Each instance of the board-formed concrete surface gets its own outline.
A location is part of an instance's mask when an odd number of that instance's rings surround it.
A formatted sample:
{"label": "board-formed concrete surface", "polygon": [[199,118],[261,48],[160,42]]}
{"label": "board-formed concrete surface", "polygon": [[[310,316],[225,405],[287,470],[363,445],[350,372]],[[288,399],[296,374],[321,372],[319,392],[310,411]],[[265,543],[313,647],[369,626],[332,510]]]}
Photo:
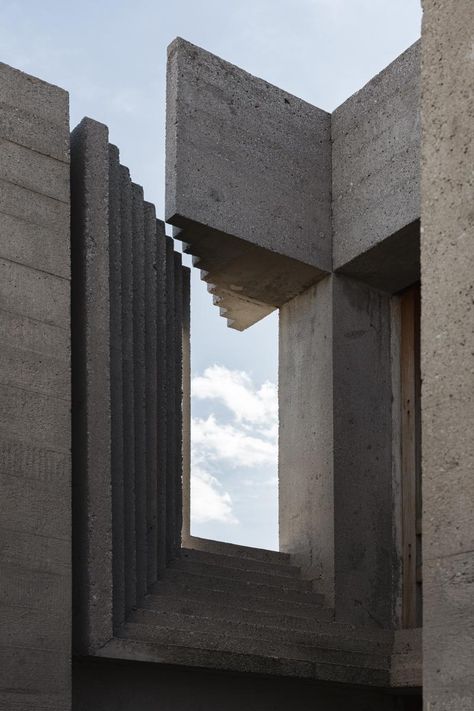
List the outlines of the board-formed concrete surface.
{"label": "board-formed concrete surface", "polygon": [[434,711],[465,711],[474,707],[474,677],[472,661],[474,657],[473,582],[474,578],[474,530],[472,517],[474,452],[474,399],[473,384],[474,362],[473,296],[474,288],[474,184],[473,180],[474,148],[474,61],[473,56],[474,10],[470,0],[461,0],[455,4],[442,0],[424,0],[422,67],[422,211],[421,215],[422,365],[423,498],[424,678],[426,707]]}
{"label": "board-formed concrete surface", "polygon": [[331,117],[332,165],[333,255],[334,268],[339,268],[418,219],[420,215],[420,88],[420,44],[416,43],[333,112]]}
{"label": "board-formed concrete surface", "polygon": [[2,64],[0,68],[0,165],[0,500],[0,615],[2,638],[0,657],[0,709],[62,711],[70,707],[71,586],[70,359],[70,239],[68,94],[63,90]]}

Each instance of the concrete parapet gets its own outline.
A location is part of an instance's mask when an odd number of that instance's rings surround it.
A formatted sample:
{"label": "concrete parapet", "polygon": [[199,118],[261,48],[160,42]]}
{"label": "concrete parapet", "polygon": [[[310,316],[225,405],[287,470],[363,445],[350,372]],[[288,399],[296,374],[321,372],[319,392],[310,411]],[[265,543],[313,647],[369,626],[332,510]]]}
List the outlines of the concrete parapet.
{"label": "concrete parapet", "polygon": [[70,308],[70,216],[68,96],[65,91],[0,63],[0,289],[0,501],[0,595],[2,642],[0,669],[0,709],[63,711],[71,707],[70,645],[71,641],[71,541]]}

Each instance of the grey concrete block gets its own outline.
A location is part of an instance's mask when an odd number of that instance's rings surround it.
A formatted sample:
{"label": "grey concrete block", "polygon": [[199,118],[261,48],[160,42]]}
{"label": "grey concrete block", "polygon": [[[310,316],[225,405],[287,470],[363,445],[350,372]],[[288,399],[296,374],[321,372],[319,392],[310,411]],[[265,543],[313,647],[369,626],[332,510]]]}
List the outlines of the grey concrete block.
{"label": "grey concrete block", "polygon": [[57,537],[48,537],[44,534],[40,537],[35,535],[36,531],[32,525],[33,532],[23,532],[2,527],[0,522],[1,533],[0,538],[0,562],[9,565],[18,565],[27,569],[62,575],[68,575],[71,569],[70,548],[67,538],[67,530],[64,539]]}
{"label": "grey concrete block", "polygon": [[[49,228],[56,234],[63,236],[59,253],[64,253],[64,248],[69,249],[70,209],[69,203],[63,202],[4,180],[0,180],[0,212],[16,217],[25,222]],[[69,268],[69,258],[62,268]]]}
{"label": "grey concrete block", "polygon": [[[166,220],[184,230],[180,238],[191,245],[203,235],[213,243],[213,253],[221,256],[218,264],[208,265],[204,259],[202,269],[210,272],[209,279],[217,286],[235,291],[233,302],[239,303],[239,295],[261,303],[260,319],[268,313],[268,306],[279,306],[316,281],[331,268],[330,179],[330,115],[201,49],[178,38],[169,47],[167,98]],[[230,325],[242,329],[255,322],[257,311],[244,318],[241,303],[239,319],[230,317]],[[239,254],[236,263],[223,256],[236,248]]]}
{"label": "grey concrete block", "polygon": [[78,617],[76,640],[77,649],[82,652],[102,645],[112,637],[112,563],[111,556],[112,534],[110,365],[109,231],[108,214],[108,185],[109,163],[107,126],[85,118],[73,132],[71,138],[72,234],[72,311],[74,326],[72,336],[73,368],[73,448],[74,524],[75,528],[74,555],[76,562],[74,592]]}
{"label": "grey concrete block", "polygon": [[166,218],[174,224],[191,220],[323,269],[329,269],[331,264],[330,193],[330,115],[179,38],[169,46],[167,128],[167,181]]}
{"label": "grey concrete block", "polygon": [[68,281],[59,277],[11,262],[0,258],[0,309],[43,322],[49,325],[58,326],[65,329],[69,328],[69,314],[64,305],[69,302],[69,295],[70,289]]}
{"label": "grey concrete block", "polygon": [[331,128],[332,140],[333,252],[334,268],[339,268],[396,232],[418,219],[420,214],[420,48],[417,42],[332,114]]}
{"label": "grey concrete block", "polygon": [[2,102],[9,106],[14,107],[52,123],[56,125],[59,133],[57,140],[59,144],[64,134],[68,133],[69,121],[69,110],[68,93],[63,89],[20,71],[4,63],[0,63],[0,82]]}
{"label": "grey concrete block", "polygon": [[59,229],[50,226],[38,225],[24,220],[18,217],[0,212],[0,228],[2,236],[0,249],[2,258],[10,260],[35,269],[51,273],[64,278],[69,278],[70,266],[70,247],[69,240],[65,238],[64,225]]}
{"label": "grey concrete block", "polygon": [[288,552],[309,578],[313,580],[317,589],[324,593],[329,605],[334,603],[334,492],[333,469],[333,427],[332,300],[332,278],[328,277],[284,306],[280,311],[279,349],[279,537],[281,550]]}
{"label": "grey concrete block", "polygon": [[60,161],[36,152],[12,142],[0,139],[0,179],[7,181],[25,188],[63,202],[69,203],[70,192],[69,179],[69,163],[65,161]]}

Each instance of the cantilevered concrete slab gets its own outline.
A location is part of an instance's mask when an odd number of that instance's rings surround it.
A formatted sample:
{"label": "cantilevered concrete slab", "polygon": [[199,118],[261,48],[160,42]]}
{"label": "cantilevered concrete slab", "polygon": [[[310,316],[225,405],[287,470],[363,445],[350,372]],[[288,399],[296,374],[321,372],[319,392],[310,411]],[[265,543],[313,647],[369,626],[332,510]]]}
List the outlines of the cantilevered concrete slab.
{"label": "cantilevered concrete slab", "polygon": [[179,38],[170,45],[168,67],[166,188],[166,220],[183,231],[175,236],[187,243],[189,252],[198,256],[198,264],[232,327],[244,329],[316,282],[331,269],[330,176],[330,115],[201,49]]}

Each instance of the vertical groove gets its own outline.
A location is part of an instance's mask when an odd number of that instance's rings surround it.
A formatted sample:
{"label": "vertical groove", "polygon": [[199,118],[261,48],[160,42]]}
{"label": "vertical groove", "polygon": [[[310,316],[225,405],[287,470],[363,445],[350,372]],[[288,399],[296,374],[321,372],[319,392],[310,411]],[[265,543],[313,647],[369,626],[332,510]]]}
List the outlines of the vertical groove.
{"label": "vertical groove", "polygon": [[145,346],[146,368],[146,492],[147,514],[147,582],[149,586],[157,580],[158,551],[157,500],[158,488],[158,425],[157,418],[158,414],[157,403],[158,392],[157,351],[157,253],[156,215],[154,205],[145,202]]}
{"label": "vertical groove", "polygon": [[176,469],[176,399],[175,395],[176,389],[176,360],[174,356],[174,345],[176,341],[175,330],[175,321],[173,317],[175,310],[175,271],[173,241],[171,237],[166,237],[166,333],[167,355],[166,363],[167,377],[166,403],[167,409],[167,451],[166,474],[166,546],[167,562],[175,558],[176,498],[175,475]]}
{"label": "vertical groove", "polygon": [[123,430],[123,388],[122,355],[123,342],[122,335],[122,279],[121,266],[120,173],[119,152],[116,146],[109,145],[109,279],[110,301],[110,354],[111,444],[112,503],[113,509],[112,516],[113,548],[112,552],[113,576],[114,630],[118,629],[125,619],[124,527],[124,511]]}
{"label": "vertical groove", "polygon": [[191,535],[190,527],[191,505],[190,497],[191,493],[190,470],[191,465],[190,458],[190,445],[191,425],[190,396],[191,378],[190,369],[191,325],[190,302],[190,269],[182,266],[182,379],[182,443],[182,520],[182,536],[184,545]]}
{"label": "vertical groove", "polygon": [[157,490],[158,543],[157,558],[158,572],[163,571],[166,566],[167,558],[167,524],[166,520],[167,504],[167,492],[166,488],[167,480],[167,401],[168,381],[167,358],[167,257],[167,244],[164,225],[162,221],[156,220],[156,265],[157,287],[156,312],[157,336],[157,417],[158,457]]}
{"label": "vertical groove", "polygon": [[125,552],[124,560],[125,574],[125,602],[126,614],[136,605],[136,571],[135,516],[135,451],[134,428],[134,382],[133,353],[133,254],[132,231],[132,196],[129,170],[121,165],[120,169],[121,187],[121,235],[122,257],[122,328],[123,350],[123,446],[124,468],[124,513],[125,521],[124,530]]}
{"label": "vertical groove", "polygon": [[174,303],[175,329],[174,333],[175,337],[174,353],[175,361],[175,422],[175,439],[176,457],[174,475],[174,494],[175,520],[173,541],[175,554],[178,554],[181,546],[182,518],[182,483],[183,461],[183,383],[183,271],[181,254],[174,252],[175,286],[175,296]]}
{"label": "vertical groove", "polygon": [[143,189],[132,182],[132,224],[133,246],[133,345],[134,367],[135,467],[135,520],[136,542],[136,571],[137,603],[146,594],[147,568],[147,517],[146,494],[146,429],[145,400],[146,394],[145,377],[145,263],[144,240],[144,212]]}

